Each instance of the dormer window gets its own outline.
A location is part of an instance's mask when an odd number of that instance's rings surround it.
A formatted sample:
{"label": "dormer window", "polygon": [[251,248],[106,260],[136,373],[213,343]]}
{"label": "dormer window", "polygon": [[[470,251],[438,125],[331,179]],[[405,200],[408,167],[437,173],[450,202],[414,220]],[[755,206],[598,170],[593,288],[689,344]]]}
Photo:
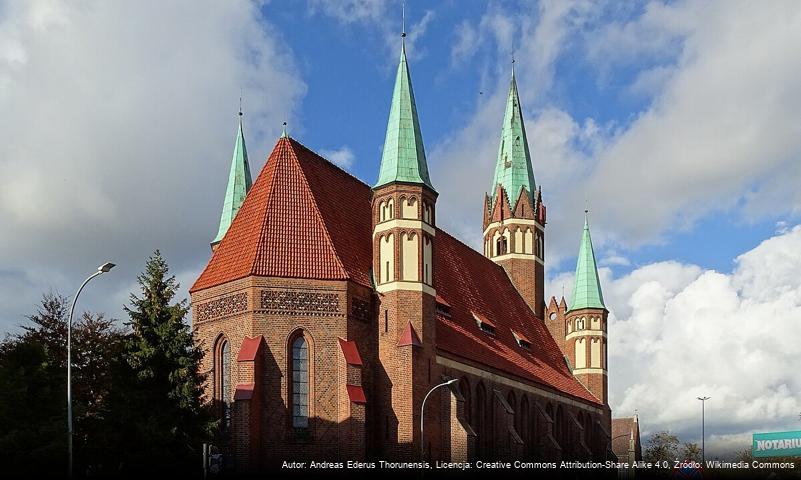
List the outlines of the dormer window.
{"label": "dormer window", "polygon": [[484,332],[493,335],[495,334],[496,326],[484,316],[473,312],[473,316],[476,321],[478,327]]}
{"label": "dormer window", "polygon": [[450,304],[437,294],[436,301],[436,313],[445,317],[450,318],[451,314],[450,310],[451,308]]}
{"label": "dormer window", "polygon": [[531,349],[531,344],[529,340],[524,336],[516,331],[512,331],[514,337],[519,347],[520,347],[528,351],[532,350]]}

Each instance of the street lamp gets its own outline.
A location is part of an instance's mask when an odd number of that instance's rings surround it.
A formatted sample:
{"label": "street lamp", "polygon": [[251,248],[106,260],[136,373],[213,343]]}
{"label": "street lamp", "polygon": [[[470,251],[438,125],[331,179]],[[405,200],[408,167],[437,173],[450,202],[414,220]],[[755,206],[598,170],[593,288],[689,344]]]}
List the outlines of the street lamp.
{"label": "street lamp", "polygon": [[450,385],[458,381],[458,379],[452,379],[437,385],[430,389],[428,393],[424,397],[421,407],[420,430],[420,441],[421,445],[420,449],[421,455],[420,460],[423,461],[424,455],[424,411],[426,402],[431,393],[437,389],[444,386]]}
{"label": "street lamp", "polygon": [[711,398],[707,396],[702,397],[698,397],[696,398],[702,402],[702,468],[705,468],[705,401]]}
{"label": "street lamp", "polygon": [[116,264],[107,262],[97,268],[97,271],[87,277],[78,290],[73,298],[68,321],[67,338],[67,411],[68,433],[68,476],[72,479],[73,469],[73,432],[72,409],[71,386],[71,329],[73,316],[78,297],[89,281],[103,273],[109,272]]}

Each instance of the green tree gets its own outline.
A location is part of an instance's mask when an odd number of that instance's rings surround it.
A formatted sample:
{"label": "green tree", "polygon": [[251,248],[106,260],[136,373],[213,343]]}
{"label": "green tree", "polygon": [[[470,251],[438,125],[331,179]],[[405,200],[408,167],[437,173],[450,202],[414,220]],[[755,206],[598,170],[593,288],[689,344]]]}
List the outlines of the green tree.
{"label": "green tree", "polygon": [[[55,293],[43,295],[38,312],[28,316],[20,334],[6,337],[0,346],[0,458],[5,473],[32,475],[41,474],[64,474],[66,467],[67,452],[66,439],[66,342],[69,302],[67,298]],[[103,316],[85,313],[73,324],[73,402],[76,473],[80,474],[87,466],[104,463],[114,435],[104,420],[109,416],[107,399],[112,388],[112,366],[121,351],[122,332]]]}
{"label": "green tree", "polygon": [[188,309],[186,299],[172,303],[180,284],[169,273],[168,265],[157,249],[146,263],[144,272],[137,277],[142,296],[131,294],[130,306],[124,307],[130,318],[131,335],[126,340],[124,357],[133,381],[124,389],[118,392],[115,402],[118,406],[120,427],[127,441],[122,451],[122,467],[128,472],[151,471],[179,471],[185,473],[199,467],[202,443],[210,439],[215,425],[209,409],[201,400],[204,377],[198,370],[203,353],[185,319]]}
{"label": "green tree", "polygon": [[690,442],[686,442],[682,445],[679,460],[685,461],[692,461],[701,462],[702,458],[701,450],[697,443]]}
{"label": "green tree", "polygon": [[671,465],[678,457],[680,443],[678,438],[667,431],[661,431],[655,433],[650,436],[646,444],[646,448],[643,456],[645,461],[652,462],[662,462],[667,461]]}

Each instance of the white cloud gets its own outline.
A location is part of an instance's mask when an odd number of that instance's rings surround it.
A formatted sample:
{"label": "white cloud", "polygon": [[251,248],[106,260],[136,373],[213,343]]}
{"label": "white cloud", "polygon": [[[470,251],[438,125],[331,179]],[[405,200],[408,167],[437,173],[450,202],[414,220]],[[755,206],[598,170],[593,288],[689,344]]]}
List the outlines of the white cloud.
{"label": "white cloud", "polygon": [[[589,199],[597,247],[608,243],[620,249],[661,242],[671,233],[692,228],[698,220],[712,213],[729,212],[749,222],[786,214],[793,218],[801,213],[801,122],[797,121],[801,105],[801,70],[786,59],[801,56],[801,6],[796,2],[775,2],[766,7],[749,2],[650,2],[645,9],[627,20],[609,20],[598,13],[605,7],[583,2],[541,2],[538,10],[509,13],[491,6],[483,19],[473,27],[459,26],[460,32],[476,31],[481,41],[494,44],[501,59],[510,41],[503,32],[511,30],[518,41],[518,81],[528,128],[535,173],[549,211],[548,239],[550,264],[575,253],[585,197]],[[475,230],[480,221],[480,201],[462,198],[465,191],[486,190],[485,183],[491,178],[509,72],[505,69],[490,69],[490,87],[458,128],[431,149],[432,167],[441,196],[440,217],[449,229],[477,246]],[[553,103],[569,93],[554,88],[555,66],[566,51],[572,52],[571,61],[580,62],[577,49],[602,83],[616,68],[635,72],[633,83],[622,91],[649,97],[644,109],[614,123],[600,124],[592,119],[575,119]],[[459,41],[450,54],[462,59],[465,46]],[[543,128],[554,125],[559,113],[564,119],[543,139]]]}
{"label": "white cloud", "polygon": [[[801,270],[801,225],[769,239],[737,258],[734,272],[726,274],[674,262],[662,262],[641,267],[620,278],[612,278],[608,270],[602,270],[605,301],[610,311],[610,402],[615,416],[629,415],[637,408],[645,432],[669,429],[688,441],[698,441],[699,405],[696,396],[708,395],[706,422],[710,452],[724,452],[748,447],[748,433],[796,428],[801,405],[801,381],[797,373],[801,352],[797,347],[801,339],[801,277],[791,272]],[[572,280],[572,274],[564,274],[557,281]]]}
{"label": "white cloud", "polygon": [[34,308],[26,291],[40,292],[55,288],[68,295],[102,261],[113,260],[120,266],[87,289],[85,308],[105,309],[111,315],[119,314],[120,305],[112,293],[140,270],[147,255],[159,246],[176,270],[197,269],[208,254],[207,240],[216,231],[236,130],[236,109],[241,87],[244,93],[246,138],[255,176],[280,132],[282,120],[292,118],[306,87],[297,74],[290,50],[278,40],[256,4],[245,2],[178,2],[147,4],[92,1],[75,4],[59,2],[13,2],[5,6],[0,22],[0,174],[0,261],[5,279],[0,314],[3,327],[16,323],[20,313]]}
{"label": "white cloud", "polygon": [[319,12],[331,17],[344,24],[350,24],[360,22],[374,22],[381,19],[385,15],[388,3],[384,0],[309,0],[309,8],[311,13],[315,14]]}
{"label": "white cloud", "polygon": [[[396,61],[400,46],[400,38],[402,23],[402,6],[398,3],[391,3],[384,0],[308,0],[308,10],[311,15],[321,14],[333,19],[338,23],[346,27],[360,26],[367,27],[371,34],[377,34],[383,41],[383,45],[386,51],[387,67],[396,66]],[[416,48],[418,41],[425,35],[430,23],[435,17],[435,12],[431,10],[424,10],[416,9],[412,10],[407,6],[406,11],[405,24],[407,36],[405,42],[410,61],[414,62],[426,57],[426,48]],[[359,34],[365,36],[364,31]]]}
{"label": "white cloud", "polygon": [[[712,211],[733,209],[743,200],[748,204],[761,201],[758,188],[788,190],[788,182],[797,185],[801,179],[795,166],[801,153],[801,133],[797,119],[801,106],[801,72],[786,61],[789,55],[801,56],[801,7],[796,3],[784,4],[777,2],[766,8],[749,3],[729,3],[726,8],[713,9],[689,2],[659,8],[685,31],[676,68],[651,106],[598,155],[596,167],[586,186],[593,198],[615,198],[598,211],[603,224],[615,226],[615,237],[630,244],[649,240],[669,227],[688,227],[695,220]],[[771,205],[779,211],[787,211],[798,205],[801,195],[796,191]],[[650,34],[648,15],[634,20],[636,37],[645,42]],[[755,185],[757,189],[750,197],[746,195]],[[764,216],[764,210],[753,215]]]}
{"label": "white cloud", "polygon": [[342,148],[331,150],[321,149],[319,152],[320,155],[333,163],[346,170],[350,170],[353,165],[355,157],[351,149],[346,146],[340,147]]}

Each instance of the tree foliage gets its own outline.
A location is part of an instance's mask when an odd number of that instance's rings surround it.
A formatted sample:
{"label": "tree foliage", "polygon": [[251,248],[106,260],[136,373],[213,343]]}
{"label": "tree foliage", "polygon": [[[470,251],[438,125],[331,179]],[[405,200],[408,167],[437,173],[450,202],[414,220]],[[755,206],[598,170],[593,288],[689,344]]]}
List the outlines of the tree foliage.
{"label": "tree foliage", "polygon": [[691,461],[702,462],[702,453],[700,448],[697,443],[691,442],[686,442],[682,445],[679,460],[686,461]]}
{"label": "tree foliage", "polygon": [[186,472],[186,468],[197,469],[200,462],[202,443],[211,437],[215,425],[208,407],[201,401],[204,378],[199,369],[203,353],[185,319],[188,309],[186,299],[173,303],[179,285],[169,271],[167,264],[158,250],[146,262],[145,270],[138,278],[141,295],[131,294],[130,303],[125,309],[129,316],[130,335],[126,338],[124,358],[132,380],[125,390],[124,397],[115,399],[123,404],[119,410],[127,413],[120,426],[128,444],[122,461],[131,471],[171,469]]}
{"label": "tree foliage", "polygon": [[[138,278],[141,294],[131,294],[130,305],[126,308],[129,318],[125,329],[100,314],[85,313],[74,323],[72,333],[72,387],[74,430],[74,470],[76,477],[99,475],[115,477],[139,476],[145,472],[177,472],[184,476],[199,473],[202,444],[211,438],[215,426],[209,409],[201,400],[204,377],[198,372],[203,353],[185,319],[188,309],[186,300],[172,302],[179,287],[157,250],[147,261],[145,270]],[[70,304],[68,299],[57,294],[46,294],[34,315],[30,315],[20,334],[6,337],[0,344],[0,464],[10,477],[63,476],[67,469],[66,365],[67,322]]]}
{"label": "tree foliage", "polygon": [[[23,325],[21,334],[7,337],[0,345],[0,456],[0,461],[11,473],[46,474],[66,472],[67,448],[66,397],[66,350],[69,301],[66,297],[53,293],[43,296],[37,313],[27,317],[28,324]],[[73,405],[75,458],[78,464],[97,463],[106,456],[111,443],[107,441],[97,442],[108,437],[106,421],[109,415],[106,401],[112,388],[112,365],[121,352],[123,332],[103,316],[85,313],[73,324]]]}
{"label": "tree foliage", "polygon": [[650,436],[646,444],[646,448],[643,456],[645,461],[650,462],[662,462],[666,461],[670,463],[678,459],[680,441],[677,436],[673,435],[667,431],[656,432]]}

